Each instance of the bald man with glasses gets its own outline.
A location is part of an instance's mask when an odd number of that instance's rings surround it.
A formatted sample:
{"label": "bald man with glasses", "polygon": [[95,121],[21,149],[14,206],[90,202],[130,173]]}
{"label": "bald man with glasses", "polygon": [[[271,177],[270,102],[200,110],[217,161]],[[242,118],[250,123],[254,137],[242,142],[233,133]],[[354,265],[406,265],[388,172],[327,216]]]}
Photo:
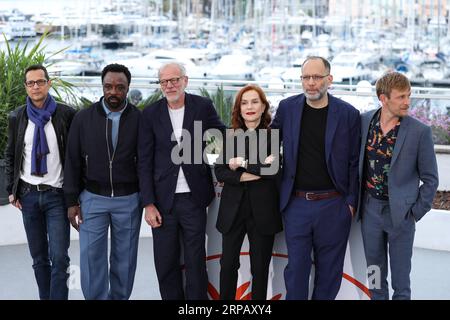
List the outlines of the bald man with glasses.
{"label": "bald man with glasses", "polygon": [[335,299],[341,284],[346,247],[353,215],[357,206],[358,184],[358,166],[360,126],[359,113],[354,107],[328,93],[328,89],[333,79],[328,61],[322,57],[310,56],[303,62],[301,79],[304,93],[290,97],[280,102],[272,127],[280,130],[283,143],[283,172],[280,196],[280,207],[285,225],[285,233],[288,252],[288,263],[284,273],[286,288],[286,299],[308,299],[310,271],[313,262],[315,267],[314,289],[312,293],[312,299],[328,300]]}

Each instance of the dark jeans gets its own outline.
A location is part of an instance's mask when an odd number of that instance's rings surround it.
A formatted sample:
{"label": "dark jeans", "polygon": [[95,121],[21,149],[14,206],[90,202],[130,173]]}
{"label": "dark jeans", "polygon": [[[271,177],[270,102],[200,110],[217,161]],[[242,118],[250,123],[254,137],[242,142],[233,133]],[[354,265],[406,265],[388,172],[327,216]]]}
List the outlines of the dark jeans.
{"label": "dark jeans", "polygon": [[44,192],[32,191],[27,193],[20,198],[22,206],[22,215],[30,252],[33,260],[33,267],[39,291],[40,300],[52,299],[61,300],[68,300],[68,287],[67,285],[69,261],[68,250],[70,242],[70,228],[68,219],[62,190],[58,191],[54,190],[42,191]]}

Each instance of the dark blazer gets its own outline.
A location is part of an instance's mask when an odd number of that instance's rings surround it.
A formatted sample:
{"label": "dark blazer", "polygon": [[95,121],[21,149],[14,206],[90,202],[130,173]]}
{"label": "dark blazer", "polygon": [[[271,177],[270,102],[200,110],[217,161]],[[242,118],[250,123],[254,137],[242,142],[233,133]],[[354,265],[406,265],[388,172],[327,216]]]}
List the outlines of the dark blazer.
{"label": "dark blazer", "polygon": [[[407,116],[402,119],[391,160],[388,184],[389,196],[389,202],[393,225],[398,226],[411,211],[416,221],[420,220],[431,208],[433,199],[439,184],[436,158],[433,145],[431,128],[411,117]],[[365,113],[361,116],[361,133],[362,137],[360,147],[359,175],[360,179],[359,183],[362,191],[364,177],[365,149],[370,123],[375,114],[380,109],[376,109]],[[360,207],[357,214],[359,220],[363,212]],[[421,180],[423,184],[419,185]]]}
{"label": "dark blazer", "polygon": [[[356,208],[358,197],[358,168],[360,137],[360,122],[359,111],[346,102],[333,96],[328,93],[329,105],[325,142],[326,161],[328,172],[338,192],[342,194],[346,200],[346,203]],[[304,94],[300,94],[285,99],[280,102],[276,115],[271,127],[276,128],[281,130],[281,134],[283,146],[283,171],[280,195],[280,208],[282,212],[285,209],[293,192],[297,166],[301,121],[303,109],[306,101]]]}
{"label": "dark blazer", "polygon": [[[229,168],[229,159],[239,156],[248,159],[248,151],[242,152],[238,152],[237,147],[237,140],[234,135],[235,145],[234,152],[227,154],[225,146],[219,157],[220,160],[225,159],[219,164],[215,164],[215,173],[218,181],[224,183],[221,195],[220,203],[216,228],[223,234],[227,233],[231,228],[238,212],[241,202],[244,201],[243,197],[245,190],[248,194],[256,227],[259,233],[268,235],[277,233],[282,230],[281,216],[279,212],[279,191],[277,185],[277,179],[279,170],[267,173],[261,169],[269,167],[260,162],[248,165],[247,169],[241,168],[234,171]],[[263,177],[259,180],[246,182],[240,182],[240,178],[243,172],[251,173]],[[266,156],[272,154],[270,142],[266,146]],[[279,151],[273,153],[279,158]],[[258,150],[260,146],[258,142]]]}
{"label": "dark blazer", "polygon": [[[224,131],[225,127],[219,118],[211,100],[203,97],[186,93],[185,98],[185,108],[183,124],[183,128],[190,133],[190,137],[184,137],[180,147],[171,138],[173,131],[166,98],[161,99],[147,107],[143,111],[139,127],[138,166],[142,204],[144,207],[154,203],[161,213],[168,213],[172,207],[180,165],[181,165],[194,200],[200,207],[205,208],[209,205],[215,196],[211,172],[208,164],[203,161],[202,153],[207,144],[202,140],[204,132],[208,129],[214,128]],[[171,156],[173,150],[181,155],[190,148],[191,154],[188,163],[177,164],[173,163]],[[196,122],[197,130],[194,136],[194,122]]]}

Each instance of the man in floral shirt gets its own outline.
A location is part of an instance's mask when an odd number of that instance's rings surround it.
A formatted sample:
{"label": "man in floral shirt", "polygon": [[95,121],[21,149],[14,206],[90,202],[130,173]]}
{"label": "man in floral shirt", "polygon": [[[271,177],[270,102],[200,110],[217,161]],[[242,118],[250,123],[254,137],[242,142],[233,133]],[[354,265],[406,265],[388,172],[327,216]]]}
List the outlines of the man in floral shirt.
{"label": "man in floral shirt", "polygon": [[431,128],[407,115],[410,104],[411,86],[409,81],[403,74],[391,72],[382,76],[376,83],[376,92],[382,108],[367,112],[361,116],[361,142],[359,170],[361,192],[358,211],[358,216],[362,221],[362,233],[367,264],[371,280],[368,286],[373,300],[389,300],[387,276],[388,270],[388,252],[390,262],[393,293],[392,299],[411,299],[410,281],[411,261],[416,222],[422,218],[431,208],[432,202],[438,186],[438,173],[432,138]]}

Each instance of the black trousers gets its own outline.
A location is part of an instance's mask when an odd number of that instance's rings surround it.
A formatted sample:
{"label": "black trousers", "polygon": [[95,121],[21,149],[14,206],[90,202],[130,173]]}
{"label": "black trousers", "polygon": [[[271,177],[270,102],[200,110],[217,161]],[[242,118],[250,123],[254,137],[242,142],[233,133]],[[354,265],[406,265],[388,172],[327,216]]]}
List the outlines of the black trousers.
{"label": "black trousers", "polygon": [[231,229],[228,233],[222,235],[222,256],[220,262],[221,266],[220,277],[220,300],[234,300],[236,295],[236,291],[238,276],[238,270],[240,266],[240,252],[245,235],[248,235],[250,251],[250,260],[252,279],[252,300],[266,300],[267,290],[268,274],[274,240],[274,235],[263,235],[258,232],[253,218],[249,201],[245,195],[243,196],[239,211]]}
{"label": "black trousers", "polygon": [[[161,227],[152,229],[153,235],[154,257],[156,271],[158,279],[161,297],[164,300],[208,300],[207,290],[208,282],[206,266],[205,238],[206,222],[206,208],[199,208],[193,200],[191,193],[175,194],[173,207],[170,213],[163,215],[163,224]],[[181,252],[180,239],[182,243],[184,251],[185,281],[185,286],[183,286],[183,276],[182,267],[180,264],[180,256]]]}

